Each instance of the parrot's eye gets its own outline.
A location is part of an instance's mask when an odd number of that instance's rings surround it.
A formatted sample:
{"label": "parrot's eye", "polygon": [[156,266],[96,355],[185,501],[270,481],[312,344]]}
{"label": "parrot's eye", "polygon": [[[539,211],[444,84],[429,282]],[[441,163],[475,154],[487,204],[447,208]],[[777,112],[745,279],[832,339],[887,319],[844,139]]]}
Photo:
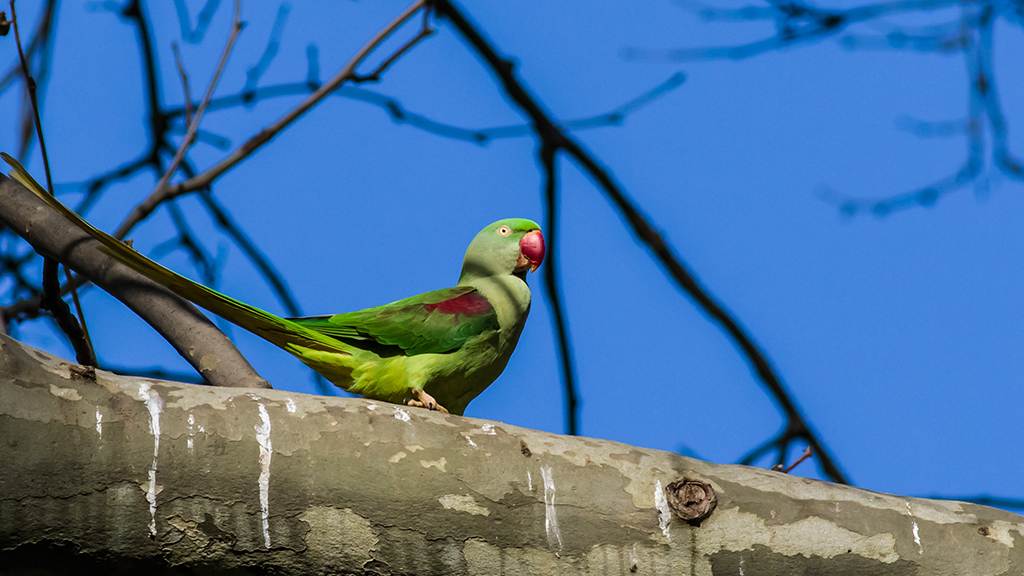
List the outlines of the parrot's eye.
{"label": "parrot's eye", "polygon": [[507,236],[511,233],[511,229],[507,226],[502,226],[498,229],[498,233],[502,236]]}

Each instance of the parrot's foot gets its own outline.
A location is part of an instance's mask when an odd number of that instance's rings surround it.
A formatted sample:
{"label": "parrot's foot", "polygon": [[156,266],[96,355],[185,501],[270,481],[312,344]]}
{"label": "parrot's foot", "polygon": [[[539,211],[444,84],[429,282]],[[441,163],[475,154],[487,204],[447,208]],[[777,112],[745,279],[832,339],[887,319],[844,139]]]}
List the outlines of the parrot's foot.
{"label": "parrot's foot", "polygon": [[415,398],[407,401],[407,405],[411,406],[428,408],[426,409],[448,413],[448,410],[442,406],[431,396],[421,389],[415,388],[410,388],[411,392]]}

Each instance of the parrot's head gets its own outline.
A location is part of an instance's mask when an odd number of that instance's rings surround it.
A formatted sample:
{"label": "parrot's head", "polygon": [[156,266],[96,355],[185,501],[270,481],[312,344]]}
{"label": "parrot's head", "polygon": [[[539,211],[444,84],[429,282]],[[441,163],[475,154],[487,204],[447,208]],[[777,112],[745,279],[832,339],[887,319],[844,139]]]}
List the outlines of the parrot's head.
{"label": "parrot's head", "polygon": [[540,228],[535,222],[525,219],[512,218],[500,220],[489,225],[479,232],[468,247],[463,265],[462,278],[474,277],[479,278],[500,275],[514,275],[524,278],[527,271],[535,271],[541,264],[545,255],[545,243]]}

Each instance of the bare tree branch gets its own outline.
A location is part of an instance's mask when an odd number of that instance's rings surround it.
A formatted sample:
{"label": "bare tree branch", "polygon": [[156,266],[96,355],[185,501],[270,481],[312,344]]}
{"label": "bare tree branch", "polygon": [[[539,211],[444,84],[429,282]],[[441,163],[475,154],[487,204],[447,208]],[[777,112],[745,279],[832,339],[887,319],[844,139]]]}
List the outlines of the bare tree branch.
{"label": "bare tree branch", "polygon": [[[331,95],[363,102],[378,107],[394,122],[408,125],[435,135],[484,145],[494,140],[533,136],[531,124],[521,124],[481,128],[466,128],[432,119],[420,113],[408,110],[398,100],[368,89],[350,86],[342,86]],[[664,82],[621,105],[607,112],[565,121],[561,124],[566,130],[574,131],[621,125],[628,116],[682,85],[686,77],[684,73],[675,73]],[[212,99],[208,110],[228,108],[269,99],[306,94],[319,87],[319,83],[296,82],[269,86],[258,87],[252,90]],[[180,107],[167,110],[168,116],[177,117],[185,113],[185,108]]]}
{"label": "bare tree branch", "polygon": [[290,5],[284,3],[279,7],[267,45],[257,64],[250,68],[246,74],[246,81],[243,92],[250,92],[256,88],[259,80],[268,68],[278,52],[280,45],[280,40],[283,34],[285,24],[290,12]]}
{"label": "bare tree branch", "polygon": [[189,82],[188,75],[185,69],[180,51],[177,42],[172,42],[172,50],[175,60],[176,67],[182,82],[183,91],[185,98],[185,116],[184,118],[187,132],[192,123],[193,107]]}
{"label": "bare tree branch", "polygon": [[216,11],[221,0],[208,0],[198,14],[196,24],[194,28],[191,26],[188,8],[184,0],[174,0],[174,2],[180,25],[182,38],[187,42],[194,44],[201,42]]}
{"label": "bare tree branch", "polygon": [[630,48],[623,50],[623,57],[630,60],[654,62],[679,62],[725,58],[732,59],[742,59],[781,49],[794,44],[811,42],[839,34],[851,25],[888,16],[983,2],[989,0],[896,0],[840,10],[824,10],[796,1],[773,1],[769,7],[747,7],[736,9],[698,8],[698,13],[707,20],[775,20],[777,31],[775,35],[737,46],[721,46],[658,50],[652,49]]}
{"label": "bare tree branch", "polygon": [[[657,50],[631,48],[622,52],[625,58],[641,61],[689,61],[722,58],[741,59],[841,34],[854,25],[868,23],[888,31],[883,34],[850,32],[838,38],[839,45],[849,49],[889,49],[962,54],[967,68],[968,113],[965,121],[944,125],[937,133],[949,134],[951,130],[965,135],[967,147],[966,159],[953,173],[939,178],[927,185],[905,192],[872,197],[854,196],[839,192],[830,186],[821,186],[816,192],[822,200],[833,205],[845,216],[869,214],[879,217],[910,208],[931,206],[947,195],[972,187],[979,198],[988,195],[991,170],[1016,181],[1024,181],[1024,162],[1010,150],[1005,115],[995,86],[992,62],[994,22],[1001,17],[1019,24],[1024,23],[1018,3],[990,0],[897,0],[841,9],[822,9],[795,1],[771,0],[768,5],[721,9],[689,2],[682,3],[694,9],[708,21],[747,21],[770,20],[776,23],[775,35],[739,45]],[[885,17],[936,11],[958,6],[961,15],[955,21],[926,26],[898,25],[888,22]],[[924,137],[935,134],[931,127],[913,123],[914,133]],[[991,152],[986,156],[986,140],[991,140]]]}
{"label": "bare tree branch", "polygon": [[243,27],[240,17],[240,0],[235,0],[235,5],[232,28],[228,40],[216,69],[205,94],[197,109],[194,117],[189,125],[188,129],[179,146],[170,165],[159,180],[150,195],[129,214],[119,227],[114,237],[120,239],[125,238],[132,228],[151,213],[158,206],[166,200],[173,197],[166,186],[172,176],[177,170],[184,158],[185,154],[194,141],[196,132],[225,66],[238,35]]}
{"label": "bare tree branch", "polygon": [[558,230],[558,198],[557,155],[558,149],[552,146],[546,140],[541,142],[538,154],[544,178],[544,194],[546,205],[546,212],[545,230],[548,235],[547,259],[548,263],[544,273],[546,291],[555,326],[561,364],[566,411],[566,434],[577,435],[579,431],[578,416],[580,405],[576,388],[574,364],[567,324],[566,314],[562,305],[562,296],[560,290],[558,259],[559,251],[557,242],[560,237]]}
{"label": "bare tree branch", "polygon": [[429,23],[430,9],[428,4],[423,11],[423,21],[420,31],[413,37],[386,58],[370,73],[366,75],[359,75],[353,80],[358,83],[365,82],[378,82],[382,74],[402,56],[408,52],[423,40],[434,34],[434,30],[430,28]]}
{"label": "bare tree branch", "polygon": [[[71,313],[70,309],[61,297],[58,273],[59,263],[52,259],[44,259],[42,280],[43,290],[41,303],[53,316],[56,323],[73,347],[79,363],[90,366],[97,366],[94,350],[85,327],[85,321],[77,294],[73,292],[74,302],[78,311],[78,321]],[[48,193],[52,196],[54,192],[51,171],[41,121],[36,83],[30,70],[28,60],[23,49],[14,0],[9,0],[17,48],[23,77],[31,106],[32,118],[45,170]],[[23,139],[21,150],[23,155],[27,149],[27,140]],[[66,275],[70,276],[65,269]]]}
{"label": "bare tree branch", "polygon": [[[177,382],[145,381],[103,373],[82,379],[59,359],[0,336],[0,415],[5,439],[0,448],[0,485],[4,486],[0,524],[0,564],[12,575],[101,573],[178,574],[414,574],[418,576],[491,575],[517,573],[562,575],[713,574],[927,576],[1019,574],[1024,563],[1020,542],[1024,517],[976,504],[891,495],[742,466],[713,464],[674,454],[597,439],[568,437],[477,419],[384,405],[363,399],[324,398],[276,390],[232,394]],[[687,503],[707,503],[711,493],[717,503],[700,522],[686,521]],[[700,496],[670,486],[701,486]]]}
{"label": "bare tree branch", "polygon": [[[405,22],[426,6],[426,0],[417,0],[380,31],[358,51],[356,55],[327,83],[322,86],[306,99],[279,119],[259,132],[214,166],[196,176],[176,185],[172,186],[173,190],[167,197],[172,197],[207,187],[224,173],[235,166],[265,144],[340,86],[346,82],[359,80],[355,70],[369,55]],[[146,212],[144,207],[142,211],[147,215],[152,209]]]}
{"label": "bare tree branch", "polygon": [[97,249],[98,243],[54,211],[46,208],[44,203],[31,192],[8,178],[0,176],[0,221],[18,234],[42,255],[65,263],[125,304],[160,333],[207,381],[214,385],[269,388],[269,383],[258,375],[230,341],[201,313],[190,304],[155,282],[112,260]]}

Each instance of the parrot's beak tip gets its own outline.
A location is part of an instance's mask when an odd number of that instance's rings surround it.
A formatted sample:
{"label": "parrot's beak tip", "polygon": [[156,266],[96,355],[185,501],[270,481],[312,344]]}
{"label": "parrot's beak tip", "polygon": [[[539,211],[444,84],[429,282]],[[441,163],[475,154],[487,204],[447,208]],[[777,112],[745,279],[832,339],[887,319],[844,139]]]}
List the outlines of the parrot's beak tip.
{"label": "parrot's beak tip", "polygon": [[534,230],[524,235],[520,242],[520,256],[519,265],[528,266],[531,272],[535,272],[539,268],[545,257],[545,244],[543,236],[540,230]]}

